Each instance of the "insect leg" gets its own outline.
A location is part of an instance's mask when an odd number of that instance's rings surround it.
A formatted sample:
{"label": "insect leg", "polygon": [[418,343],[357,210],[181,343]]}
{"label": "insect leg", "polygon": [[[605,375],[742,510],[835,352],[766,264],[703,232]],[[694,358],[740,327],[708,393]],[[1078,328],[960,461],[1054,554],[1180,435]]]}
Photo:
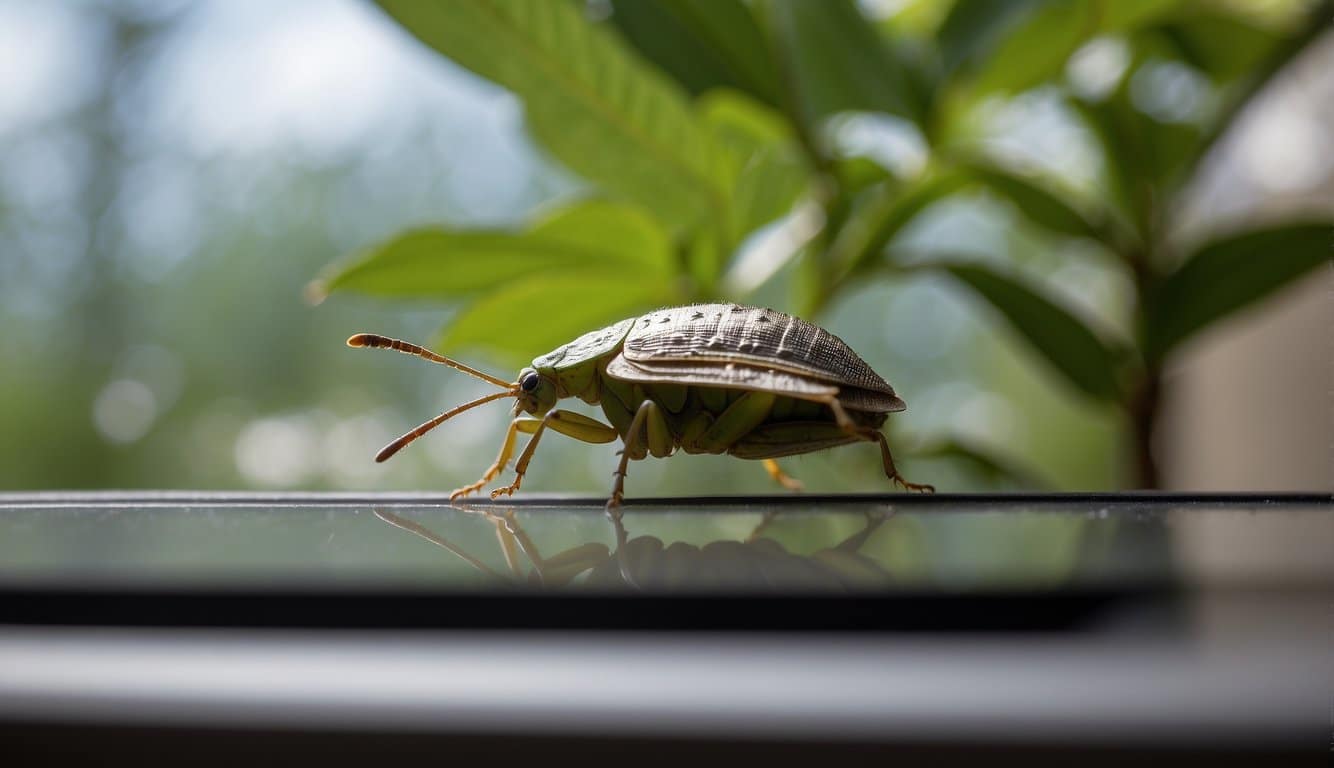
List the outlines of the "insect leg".
{"label": "insect leg", "polygon": [[614,473],[615,479],[612,494],[606,505],[609,512],[613,511],[620,506],[623,499],[624,482],[632,453],[641,452],[645,439],[643,435],[646,420],[653,417],[662,418],[655,401],[645,399],[637,409],[625,435],[618,466]]}
{"label": "insect leg", "polygon": [[771,478],[785,489],[796,492],[803,489],[802,483],[784,472],[779,465],[774,459],[763,459],[763,466]]}
{"label": "insect leg", "polygon": [[529,422],[534,422],[538,420],[524,416],[512,420],[509,427],[496,460],[487,470],[479,480],[469,485],[461,487],[451,492],[450,497],[451,502],[460,497],[465,496],[480,489],[501,472],[511,456],[513,452],[517,432],[522,424]]}
{"label": "insect leg", "polygon": [[907,490],[934,494],[934,487],[927,484],[918,484],[907,481],[896,469],[887,441],[883,433],[876,429],[856,425],[846,412],[836,397],[830,397],[825,402],[831,409],[840,428],[849,433],[865,440],[878,443],[881,450],[883,466],[887,477]]}
{"label": "insect leg", "polygon": [[761,424],[767,419],[776,397],[773,393],[755,390],[747,392],[737,399],[722,412],[696,443],[706,451],[714,453],[726,452],[732,445]]}
{"label": "insect leg", "polygon": [[540,420],[528,419],[519,424],[518,429],[532,432],[533,436],[528,442],[515,465],[516,479],[508,486],[495,489],[490,493],[493,499],[503,495],[511,495],[519,488],[528,466],[544,431],[549,428],[587,443],[603,443],[610,442],[618,436],[612,427],[577,413],[560,410],[551,410]]}
{"label": "insect leg", "polygon": [[934,486],[927,484],[920,484],[909,482],[899,474],[894,464],[887,440],[883,434],[877,430],[872,430],[873,438],[879,443],[885,472],[890,479],[902,486],[907,490],[925,493],[935,493]]}

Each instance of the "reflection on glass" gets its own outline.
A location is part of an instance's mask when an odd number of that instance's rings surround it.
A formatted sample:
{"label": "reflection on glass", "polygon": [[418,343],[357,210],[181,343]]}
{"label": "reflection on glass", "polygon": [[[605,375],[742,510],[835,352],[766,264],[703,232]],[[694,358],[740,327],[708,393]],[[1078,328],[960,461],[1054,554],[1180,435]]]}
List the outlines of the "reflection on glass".
{"label": "reflection on glass", "polygon": [[865,512],[863,525],[856,533],[807,555],[793,553],[775,540],[764,535],[778,513],[770,509],[742,540],[715,540],[699,546],[680,541],[667,542],[654,535],[632,536],[620,515],[608,516],[615,535],[615,550],[597,541],[586,542],[546,557],[509,507],[477,511],[493,523],[508,572],[499,572],[437,533],[384,509],[375,509],[376,517],[439,546],[494,579],[537,588],[562,588],[577,584],[589,589],[630,589],[650,591],[687,591],[702,590],[845,591],[883,587],[892,580],[887,570],[858,551],[889,517],[883,512]]}

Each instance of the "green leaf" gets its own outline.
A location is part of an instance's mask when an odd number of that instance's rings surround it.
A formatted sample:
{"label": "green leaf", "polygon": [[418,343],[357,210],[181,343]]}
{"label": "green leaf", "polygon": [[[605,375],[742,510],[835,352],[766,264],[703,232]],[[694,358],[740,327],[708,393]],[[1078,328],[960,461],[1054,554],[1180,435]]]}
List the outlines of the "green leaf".
{"label": "green leaf", "polygon": [[322,295],[342,290],[389,297],[448,299],[469,295],[541,273],[556,273],[571,269],[600,269],[612,272],[670,275],[673,265],[669,238],[655,221],[636,207],[592,199],[564,207],[539,220],[524,231],[456,231],[432,229],[409,232],[376,247],[317,283],[314,290]]}
{"label": "green leaf", "polygon": [[1073,97],[1070,102],[1100,143],[1104,154],[1110,197],[1128,221],[1133,222],[1141,240],[1149,238],[1149,222],[1159,215],[1159,209],[1167,204],[1175,190],[1189,178],[1189,173],[1204,141],[1204,135],[1198,127],[1190,124],[1160,122],[1138,110],[1133,103],[1124,82],[1119,89],[1102,102],[1092,102]]}
{"label": "green leaf", "polygon": [[987,55],[999,42],[1007,31],[1019,25],[1041,0],[1008,0],[1001,2],[990,0],[956,0],[936,34],[943,67],[947,73],[951,73]]}
{"label": "green leaf", "polygon": [[960,264],[938,265],[983,297],[997,309],[1032,347],[1038,351],[1071,383],[1090,396],[1108,402],[1116,402],[1120,394],[1115,364],[1116,356],[1093,332],[1071,313],[1024,285],[981,266]]}
{"label": "green leaf", "polygon": [[1137,115],[1131,108],[1126,95],[1122,92],[1106,100],[1096,102],[1072,97],[1069,102],[1099,143],[1103,155],[1108,197],[1114,206],[1122,212],[1126,220],[1134,223],[1141,238],[1145,236],[1144,225],[1151,217],[1151,209],[1154,202],[1154,190],[1142,153],[1138,152],[1140,144]]}
{"label": "green leaf", "polygon": [[732,242],[738,243],[759,228],[787,214],[806,188],[808,180],[805,163],[793,147],[771,146],[760,150],[749,159],[737,179],[734,203],[736,213],[734,230],[731,234]]}
{"label": "green leaf", "polygon": [[1043,2],[960,2],[942,29],[942,44],[950,40],[949,57],[966,57],[972,76],[971,87],[974,95],[996,92],[1018,92],[1047,82],[1062,72],[1069,57],[1087,41],[1098,34],[1126,32],[1168,16],[1182,4],[1180,0],[1120,0],[1110,3],[1093,0],[1047,0]]}
{"label": "green leaf", "polygon": [[788,125],[777,112],[736,92],[716,90],[702,98],[698,107],[703,119],[732,157],[738,170],[734,186],[731,227],[727,234],[729,243],[735,245],[756,229],[786,214],[809,182],[808,168]]}
{"label": "green leaf", "polygon": [[588,22],[573,3],[544,0],[469,0],[465,2],[379,0],[381,6],[414,35],[458,64],[514,92],[523,102],[528,123],[535,138],[571,169],[611,191],[652,210],[675,230],[686,229],[725,210],[729,197],[726,173],[721,173],[717,147],[690,108],[685,94],[676,84],[639,60],[611,30]]}
{"label": "green leaf", "polygon": [[927,207],[956,190],[966,180],[956,172],[941,171],[927,174],[905,187],[891,180],[866,193],[856,206],[830,247],[828,258],[838,281],[876,263],[876,259],[888,243],[911,221]]}
{"label": "green leaf", "polygon": [[508,361],[521,364],[574,339],[582,334],[666,304],[680,303],[671,282],[650,276],[633,274],[611,275],[601,272],[577,271],[519,280],[501,287],[465,308],[442,331],[439,344],[442,349],[453,350],[465,347],[485,349]]}
{"label": "green leaf", "polygon": [[1145,353],[1150,361],[1159,362],[1177,345],[1208,325],[1262,299],[1334,257],[1334,222],[1298,222],[1254,230],[1217,239],[1201,247],[1178,269],[1162,281],[1146,298]]}
{"label": "green leaf", "polygon": [[1214,78],[1217,82],[1225,82],[1253,72],[1257,66],[1283,37],[1279,32],[1256,25],[1253,21],[1218,10],[1210,11],[1195,8],[1193,12],[1176,17],[1145,31],[1145,35],[1160,35],[1169,41],[1183,60]]}
{"label": "green leaf", "polygon": [[1052,231],[1077,237],[1098,238],[1102,236],[1100,226],[1072,205],[1065,199],[1036,180],[986,160],[977,159],[964,162],[969,173],[993,191],[1009,200],[1031,221]]}
{"label": "green leaf", "polygon": [[763,102],[776,106],[779,102],[778,80],[773,68],[772,55],[761,31],[749,9],[738,0],[612,0],[612,21],[629,42],[644,56],[655,63],[696,96],[718,87],[728,87],[745,92]]}
{"label": "green leaf", "polygon": [[713,133],[725,144],[747,153],[775,143],[790,143],[794,141],[793,129],[781,113],[738,92],[726,90],[717,90],[705,94],[698,100],[696,108],[700,116]]}
{"label": "green leaf", "polygon": [[782,75],[789,83],[795,103],[792,110],[807,126],[815,126],[823,118],[841,111],[868,111],[895,114],[917,122],[921,119],[924,96],[920,93],[905,63],[897,59],[889,44],[850,0],[824,0],[818,3],[799,0],[772,0],[767,7],[785,70]]}
{"label": "green leaf", "polygon": [[955,438],[934,441],[910,454],[915,458],[952,460],[976,470],[988,480],[994,483],[1004,483],[1023,489],[1043,490],[1049,487],[1035,472],[1014,462],[1011,458],[1000,455],[991,449],[980,446],[965,438]]}
{"label": "green leaf", "polygon": [[1099,14],[1099,27],[1105,33],[1121,33],[1145,27],[1176,15],[1181,15],[1190,18],[1203,13],[1197,4],[1188,0],[1122,0],[1112,3],[1093,0]]}
{"label": "green leaf", "polygon": [[1089,3],[1064,1],[1046,4],[1029,15],[1012,33],[1005,37],[974,78],[973,89],[977,93],[1022,91],[1046,80],[1063,70],[1065,60],[1097,30],[1095,11]]}

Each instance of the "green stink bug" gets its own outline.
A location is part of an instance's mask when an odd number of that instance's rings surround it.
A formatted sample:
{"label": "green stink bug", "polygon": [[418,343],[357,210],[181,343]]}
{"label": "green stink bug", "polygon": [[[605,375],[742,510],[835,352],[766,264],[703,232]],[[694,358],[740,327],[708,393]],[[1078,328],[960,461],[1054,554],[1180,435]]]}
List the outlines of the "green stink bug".
{"label": "green stink bug", "polygon": [[[374,334],[356,334],[347,340],[349,346],[393,349],[446,365],[498,386],[501,390],[445,411],[387,445],[375,458],[382,462],[414,440],[458,413],[502,397],[515,397],[514,415],[496,460],[477,482],[453,491],[451,500],[481,489],[504,469],[513,453],[518,431],[533,434],[516,461],[514,482],[491,492],[492,499],[518,489],[543,432],[548,428],[587,443],[607,443],[619,438],[623,444],[609,507],[620,505],[629,460],[669,456],[677,450],[763,460],[772,478],[792,489],[800,486],[780,470],[774,459],[861,441],[878,443],[886,476],[908,490],[932,492],[932,486],[907,482],[897,471],[886,439],[880,430],[888,415],[907,407],[890,386],[839,338],[805,321],[772,310],[728,304],[701,304],[657,310],[586,334],[536,359],[511,384],[413,344]],[[610,425],[554,406],[569,396],[600,407]]]}

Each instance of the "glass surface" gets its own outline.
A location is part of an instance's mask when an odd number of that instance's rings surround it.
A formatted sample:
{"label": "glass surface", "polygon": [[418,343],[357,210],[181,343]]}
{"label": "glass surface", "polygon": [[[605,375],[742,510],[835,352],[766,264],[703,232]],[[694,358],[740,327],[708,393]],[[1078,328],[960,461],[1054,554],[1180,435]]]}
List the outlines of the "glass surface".
{"label": "glass surface", "polygon": [[1052,497],[785,497],[708,501],[660,501],[627,507],[620,522],[610,519],[598,503],[536,498],[515,505],[481,504],[462,506],[398,499],[278,498],[99,496],[11,496],[0,500],[0,585],[183,588],[396,588],[468,592],[523,589],[603,591],[627,588],[665,593],[711,591],[799,594],[860,591],[973,592],[1240,582],[1250,585],[1334,584],[1334,517],[1328,498]]}

